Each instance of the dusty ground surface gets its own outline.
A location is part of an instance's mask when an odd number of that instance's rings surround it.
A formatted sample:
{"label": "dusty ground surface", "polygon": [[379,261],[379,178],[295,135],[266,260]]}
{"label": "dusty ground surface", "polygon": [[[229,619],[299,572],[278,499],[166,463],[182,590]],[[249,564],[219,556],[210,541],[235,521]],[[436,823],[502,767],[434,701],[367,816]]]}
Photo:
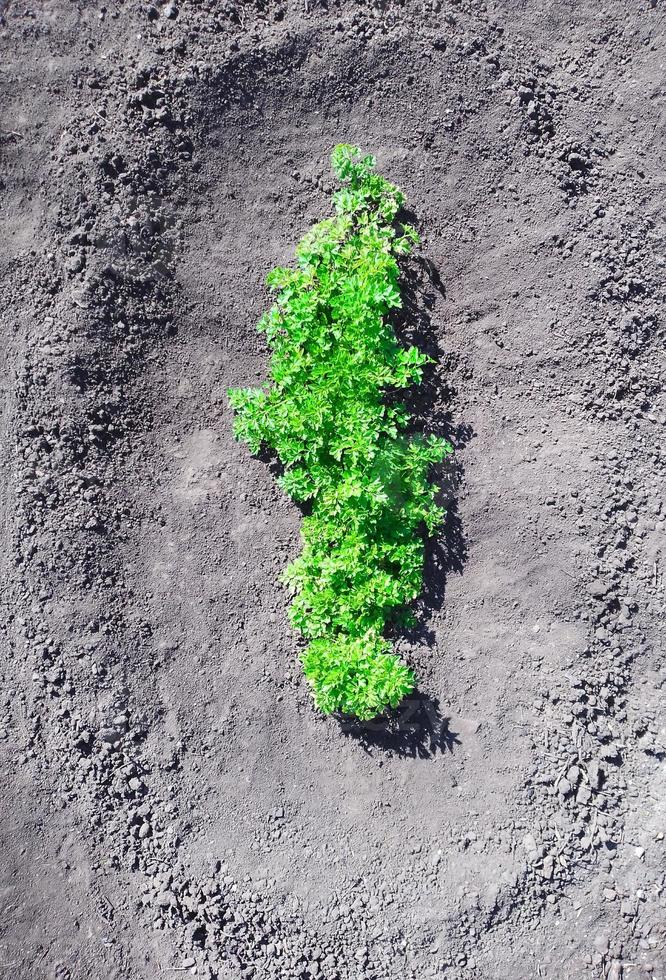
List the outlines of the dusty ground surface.
{"label": "dusty ground surface", "polygon": [[[0,30],[2,430],[2,644],[0,666],[0,975],[19,980],[151,980],[158,977],[355,980],[585,978],[655,980],[666,977],[664,662],[664,272],[666,11],[661,1],[269,0],[143,2],[4,2]],[[445,482],[450,516],[431,555],[419,630],[398,643],[421,677],[419,691],[395,720],[359,729],[317,716],[301,678],[278,573],[298,549],[299,513],[280,493],[268,468],[233,441],[225,388],[262,380],[267,356],[253,325],[266,305],[263,277],[329,207],[328,153],[342,139],[376,153],[381,172],[405,188],[424,242],[407,275],[416,288],[412,323],[440,363],[418,405],[424,428],[450,434],[458,453]]]}

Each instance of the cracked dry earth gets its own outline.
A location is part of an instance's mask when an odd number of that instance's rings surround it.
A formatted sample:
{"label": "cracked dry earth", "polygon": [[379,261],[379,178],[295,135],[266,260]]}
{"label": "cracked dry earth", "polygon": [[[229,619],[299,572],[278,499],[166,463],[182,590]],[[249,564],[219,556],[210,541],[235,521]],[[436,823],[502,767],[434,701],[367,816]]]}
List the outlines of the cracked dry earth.
{"label": "cracked dry earth", "polygon": [[[666,8],[660,0],[458,0],[183,0],[167,3],[6,0],[0,3],[2,436],[2,643],[0,651],[0,975],[15,980],[143,980],[182,975],[221,980],[392,980],[663,979],[666,975],[664,613],[664,136]],[[330,208],[328,153],[341,140],[377,154],[380,172],[404,188],[424,240],[405,274],[412,296],[403,323],[439,361],[416,406],[423,429],[450,435],[457,457],[442,483],[449,510],[445,531],[431,549],[418,629],[397,641],[420,678],[418,691],[393,718],[360,728],[318,715],[302,680],[279,572],[298,551],[299,512],[279,491],[267,466],[233,441],[225,388],[263,380],[268,359],[253,325],[267,303],[263,280],[273,264],[289,262],[298,237]]]}

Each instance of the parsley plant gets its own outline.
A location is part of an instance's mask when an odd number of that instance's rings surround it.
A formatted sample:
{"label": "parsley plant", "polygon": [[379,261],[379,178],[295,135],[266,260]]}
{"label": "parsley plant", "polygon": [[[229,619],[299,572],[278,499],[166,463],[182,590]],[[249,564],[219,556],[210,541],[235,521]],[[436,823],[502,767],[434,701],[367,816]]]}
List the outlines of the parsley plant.
{"label": "parsley plant", "polygon": [[408,254],[418,238],[414,227],[396,221],[404,198],[399,189],[374,171],[375,159],[344,143],[332,150],[332,168],[344,187],[334,194],[335,216],[316,224],[296,248],[296,268],[275,268],[266,280],[278,298],[258,324],[272,350],[269,382],[260,389],[233,389],[228,394],[235,413],[234,433],[255,452],[269,446],[285,467],[280,486],[296,501],[309,504],[302,526],[303,551],[284,574],[295,595],[290,611],[291,622],[308,642],[301,660],[318,708],[327,713],[340,712],[367,720],[396,705],[414,688],[414,674],[395,653],[384,634],[388,619],[415,599],[422,587],[425,528],[432,535],[444,518],[428,478],[430,467],[451,453],[451,446],[439,437],[407,434],[410,417],[403,404],[386,404],[385,395],[420,382],[428,357],[415,347],[401,348],[387,314],[401,306],[398,258]]}

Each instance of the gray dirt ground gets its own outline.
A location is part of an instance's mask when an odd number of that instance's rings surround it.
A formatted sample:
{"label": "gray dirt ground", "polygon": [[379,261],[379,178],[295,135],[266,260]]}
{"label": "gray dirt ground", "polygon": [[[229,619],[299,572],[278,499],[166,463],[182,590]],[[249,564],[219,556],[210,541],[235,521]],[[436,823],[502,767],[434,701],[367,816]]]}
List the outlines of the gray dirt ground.
{"label": "gray dirt ground", "polygon": [[[17,980],[147,980],[181,974],[221,980],[392,980],[665,979],[666,929],[664,662],[664,271],[666,10],[661,0],[605,1],[305,0],[5,3],[0,1],[2,437],[2,643],[0,665],[0,975]],[[419,630],[398,643],[420,676],[419,691],[392,722],[356,728],[316,715],[301,677],[279,572],[298,549],[299,516],[265,465],[233,441],[225,389],[263,379],[267,354],[253,326],[268,301],[262,283],[272,265],[289,261],[298,236],[329,209],[328,153],[342,139],[376,153],[380,171],[405,189],[424,241],[406,274],[414,297],[407,320],[440,364],[415,406],[425,429],[449,434],[458,452],[445,481],[448,523],[430,557]]]}

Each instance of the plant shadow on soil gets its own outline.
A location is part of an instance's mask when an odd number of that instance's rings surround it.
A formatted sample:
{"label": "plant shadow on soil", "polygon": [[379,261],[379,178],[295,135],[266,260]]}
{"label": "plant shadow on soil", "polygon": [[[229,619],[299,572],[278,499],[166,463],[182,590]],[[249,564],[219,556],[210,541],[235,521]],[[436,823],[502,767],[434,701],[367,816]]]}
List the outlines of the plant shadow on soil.
{"label": "plant shadow on soil", "polygon": [[[445,287],[435,266],[426,257],[416,257],[401,273],[403,306],[395,325],[397,335],[403,344],[413,344],[430,356],[434,362],[425,370],[422,383],[412,389],[406,403],[412,418],[411,431],[431,433],[444,438],[452,444],[456,453],[453,459],[434,469],[433,478],[439,489],[438,502],[447,509],[444,526],[437,536],[426,540],[423,591],[415,606],[416,624],[408,628],[393,628],[393,638],[402,637],[415,646],[425,646],[433,651],[436,645],[435,634],[428,624],[429,615],[441,609],[444,602],[447,578],[451,573],[462,574],[467,555],[467,546],[457,505],[457,491],[464,477],[464,466],[458,454],[476,434],[470,425],[454,424],[448,406],[457,393],[445,376],[447,361],[432,324],[432,312],[438,294],[445,299]],[[442,716],[438,699],[416,689],[397,709],[369,722],[339,718],[340,730],[357,741],[368,753],[377,748],[385,753],[415,758],[435,757],[439,753],[453,752],[460,743],[457,733],[449,729],[449,718]],[[406,214],[408,220],[413,221],[414,215]]]}
{"label": "plant shadow on soil", "polygon": [[424,589],[416,605],[416,613],[420,623],[416,627],[400,632],[408,640],[434,648],[435,634],[425,626],[425,620],[431,612],[440,610],[444,602],[447,577],[452,573],[462,574],[467,557],[467,546],[457,503],[457,494],[466,474],[460,453],[475,436],[472,425],[454,422],[449,406],[457,393],[446,373],[451,366],[450,359],[441,347],[432,323],[432,311],[435,300],[433,289],[445,298],[445,288],[434,265],[427,258],[419,258],[403,274],[403,309],[395,330],[403,344],[413,344],[432,358],[433,363],[426,367],[422,383],[411,390],[407,405],[412,421],[412,431],[431,434],[444,438],[453,446],[454,454],[448,461],[433,469],[432,480],[438,487],[437,501],[446,511],[443,527],[436,536],[425,539]]}
{"label": "plant shadow on soil", "polygon": [[433,758],[439,754],[452,753],[460,743],[458,733],[450,729],[450,719],[442,715],[438,699],[428,695],[415,688],[409,696],[403,700],[398,708],[372,721],[360,721],[356,719],[338,718],[340,731],[352,738],[369,754],[373,754],[373,750],[379,750],[389,756],[394,755],[410,758]]}

